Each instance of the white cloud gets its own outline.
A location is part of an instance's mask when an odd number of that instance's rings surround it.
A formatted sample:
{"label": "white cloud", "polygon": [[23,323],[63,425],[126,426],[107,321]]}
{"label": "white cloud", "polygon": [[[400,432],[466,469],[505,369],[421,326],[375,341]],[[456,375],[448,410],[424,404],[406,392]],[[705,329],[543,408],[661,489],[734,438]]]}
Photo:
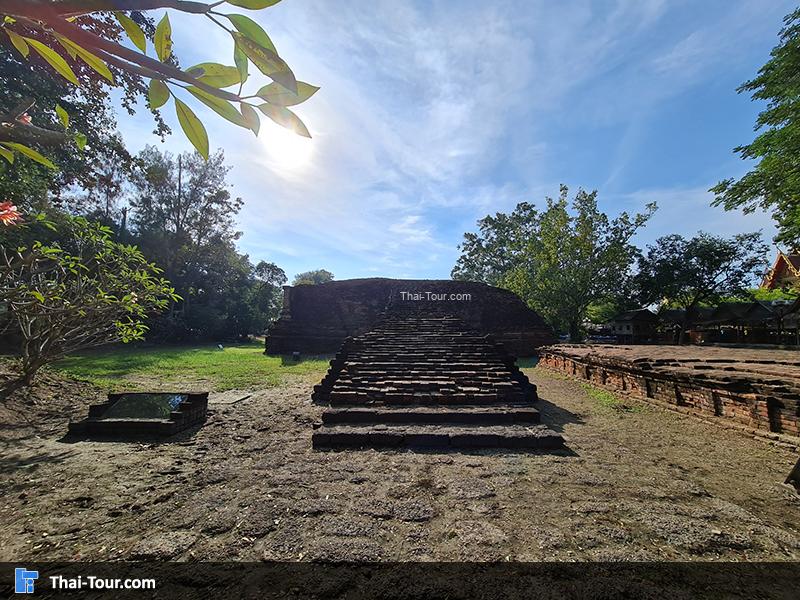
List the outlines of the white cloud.
{"label": "white cloud", "polygon": [[[553,165],[550,156],[560,149],[560,128],[585,128],[588,145],[595,127],[616,127],[619,144],[613,148],[615,163],[605,182],[618,184],[628,159],[638,150],[639,135],[660,103],[695,81],[685,76],[687,68],[701,74],[726,59],[725,54],[755,17],[757,2],[743,2],[704,29],[675,27],[665,35],[664,22],[675,10],[691,16],[691,3],[676,4],[658,0],[618,0],[601,9],[591,2],[469,1],[424,3],[308,0],[282,3],[252,16],[263,24],[299,78],[321,86],[321,92],[296,110],[312,131],[313,157],[306,168],[283,168],[264,149],[271,142],[267,127],[258,140],[201,108],[213,145],[225,148],[236,193],[244,198],[242,248],[256,258],[274,260],[291,272],[326,266],[341,277],[365,275],[447,277],[463,232],[487,213],[511,209],[519,200],[539,201],[558,192],[557,179],[580,180],[586,164]],[[736,228],[736,214],[709,208],[706,192],[676,189],[631,192],[621,200],[633,205],[651,195],[660,199],[662,207],[649,230],[689,228],[682,215],[693,209],[723,230]],[[229,57],[232,45],[225,33],[196,17],[175,16],[175,48],[186,64]],[[134,146],[144,143],[143,118],[124,133]],[[169,140],[170,148],[188,148],[179,132]],[[753,35],[773,24],[764,19]]]}

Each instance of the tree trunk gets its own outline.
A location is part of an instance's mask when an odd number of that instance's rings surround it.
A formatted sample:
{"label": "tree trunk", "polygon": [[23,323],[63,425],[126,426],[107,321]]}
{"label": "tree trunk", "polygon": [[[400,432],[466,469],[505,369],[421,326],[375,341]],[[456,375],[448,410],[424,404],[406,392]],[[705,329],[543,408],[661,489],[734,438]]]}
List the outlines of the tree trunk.
{"label": "tree trunk", "polygon": [[36,374],[42,366],[44,366],[44,361],[35,359],[28,362],[23,363],[22,370],[21,380],[24,386],[28,387],[32,385]]}
{"label": "tree trunk", "polygon": [[580,333],[579,324],[577,321],[571,321],[569,325],[569,334],[570,342],[576,343],[581,341],[580,337]]}
{"label": "tree trunk", "polygon": [[688,342],[688,330],[693,324],[696,311],[696,305],[691,305],[686,309],[682,325],[682,326],[678,343],[682,345]]}

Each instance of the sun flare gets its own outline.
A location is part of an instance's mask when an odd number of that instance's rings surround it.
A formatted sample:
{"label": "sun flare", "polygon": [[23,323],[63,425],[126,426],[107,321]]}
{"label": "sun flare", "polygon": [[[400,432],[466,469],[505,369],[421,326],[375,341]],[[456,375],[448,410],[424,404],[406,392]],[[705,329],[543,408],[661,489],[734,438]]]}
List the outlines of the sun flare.
{"label": "sun flare", "polygon": [[262,130],[259,137],[265,146],[269,160],[275,167],[285,170],[298,170],[308,165],[313,153],[314,140],[298,135],[287,129],[272,123],[262,123]]}

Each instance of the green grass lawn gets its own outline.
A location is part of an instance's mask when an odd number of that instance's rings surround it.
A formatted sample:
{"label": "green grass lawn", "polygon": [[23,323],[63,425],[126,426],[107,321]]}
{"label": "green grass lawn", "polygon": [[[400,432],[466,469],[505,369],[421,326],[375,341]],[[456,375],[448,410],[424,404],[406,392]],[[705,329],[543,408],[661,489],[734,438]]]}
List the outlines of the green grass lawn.
{"label": "green grass lawn", "polygon": [[321,379],[328,366],[328,358],[322,357],[305,358],[297,362],[288,357],[265,356],[263,343],[254,342],[227,346],[221,351],[214,345],[155,347],[118,347],[95,350],[66,358],[55,364],[53,368],[75,378],[86,380],[107,389],[154,389],[175,386],[188,389],[209,389],[219,391],[230,389],[253,389],[279,385],[287,376],[317,374]]}

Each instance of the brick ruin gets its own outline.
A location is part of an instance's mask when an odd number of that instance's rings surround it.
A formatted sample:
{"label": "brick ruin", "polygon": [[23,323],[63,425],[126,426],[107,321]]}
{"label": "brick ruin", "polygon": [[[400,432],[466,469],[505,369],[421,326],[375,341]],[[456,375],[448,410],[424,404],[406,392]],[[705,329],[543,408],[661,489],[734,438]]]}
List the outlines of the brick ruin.
{"label": "brick ruin", "polygon": [[800,435],[800,356],[793,352],[726,348],[709,348],[662,346],[563,346],[543,348],[540,353],[540,365],[592,383],[596,385],[698,416],[718,419],[722,422],[745,428],[763,436],[796,444]]}
{"label": "brick ruin", "polygon": [[519,369],[503,345],[491,337],[474,330],[456,316],[427,308],[404,306],[391,309],[371,331],[345,340],[321,383],[314,388],[313,401],[325,405],[321,423],[316,424],[311,438],[314,448],[376,446],[380,447],[553,449],[563,446],[563,438],[540,423],[539,412],[532,406],[537,398],[536,388]]}
{"label": "brick ruin", "polygon": [[107,402],[90,406],[87,419],[69,423],[69,434],[74,436],[105,439],[123,440],[143,438],[165,438],[190,428],[200,425],[206,421],[208,410],[208,392],[195,393],[191,392],[183,392],[165,393],[161,392],[154,395],[169,395],[184,397],[168,415],[161,418],[108,418],[108,412],[124,397],[128,398],[153,395],[145,393],[109,393]]}
{"label": "brick ruin", "polygon": [[552,330],[539,315],[526,306],[522,300],[512,292],[481,283],[444,280],[402,280],[373,278],[336,281],[317,285],[285,286],[283,310],[280,317],[269,329],[266,342],[266,352],[271,355],[288,354],[295,352],[306,354],[327,354],[336,352],[346,338],[361,335],[373,329],[387,311],[394,307],[413,306],[423,310],[444,310],[481,334],[490,334],[516,356],[532,356],[537,347],[555,343],[555,337]]}

